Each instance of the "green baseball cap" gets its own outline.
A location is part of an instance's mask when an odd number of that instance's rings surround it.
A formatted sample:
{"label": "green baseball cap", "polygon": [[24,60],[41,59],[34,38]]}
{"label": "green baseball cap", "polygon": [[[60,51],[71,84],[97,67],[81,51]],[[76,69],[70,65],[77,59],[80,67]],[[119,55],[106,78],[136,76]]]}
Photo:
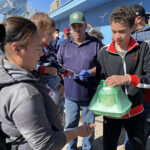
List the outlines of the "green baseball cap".
{"label": "green baseball cap", "polygon": [[75,23],[79,23],[84,24],[86,23],[85,17],[83,13],[79,11],[75,11],[77,12],[73,12],[70,16],[70,25]]}

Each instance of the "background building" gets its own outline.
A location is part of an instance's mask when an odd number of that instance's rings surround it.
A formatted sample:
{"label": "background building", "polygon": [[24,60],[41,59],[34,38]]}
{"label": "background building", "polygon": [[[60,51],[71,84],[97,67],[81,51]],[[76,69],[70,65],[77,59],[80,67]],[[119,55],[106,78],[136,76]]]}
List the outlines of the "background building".
{"label": "background building", "polygon": [[86,16],[87,23],[91,24],[91,25],[102,32],[104,36],[104,41],[103,39],[104,44],[107,44],[111,42],[112,38],[111,33],[111,29],[109,23],[109,16],[114,9],[115,8],[121,5],[126,5],[139,4],[143,6],[145,8],[146,12],[150,12],[150,1],[148,0],[70,0],[56,10],[54,12],[50,13],[51,18],[53,18],[56,23],[56,26],[59,30],[60,28],[61,34],[59,35],[62,35],[62,32],[64,28],[69,27],[69,16],[72,12],[77,11],[81,11],[85,13],[85,18]]}
{"label": "background building", "polygon": [[50,8],[50,12],[52,12],[59,8],[61,5],[61,1],[59,0],[55,0],[51,3]]}

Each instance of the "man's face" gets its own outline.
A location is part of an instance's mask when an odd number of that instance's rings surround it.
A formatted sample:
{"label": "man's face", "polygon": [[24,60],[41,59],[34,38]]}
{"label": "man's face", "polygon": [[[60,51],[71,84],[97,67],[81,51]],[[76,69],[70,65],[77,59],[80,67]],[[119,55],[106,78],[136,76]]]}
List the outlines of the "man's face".
{"label": "man's face", "polygon": [[70,37],[70,33],[64,33],[64,38],[67,39]]}
{"label": "man's face", "polygon": [[77,23],[70,25],[70,26],[72,33],[72,35],[75,40],[82,40],[85,36],[85,32],[87,25],[86,24]]}
{"label": "man's face", "polygon": [[128,45],[130,41],[130,36],[133,30],[133,29],[126,25],[123,25],[123,23],[116,22],[112,22],[111,25],[112,35],[113,39],[115,42],[117,44],[122,47],[124,47],[128,46]]}

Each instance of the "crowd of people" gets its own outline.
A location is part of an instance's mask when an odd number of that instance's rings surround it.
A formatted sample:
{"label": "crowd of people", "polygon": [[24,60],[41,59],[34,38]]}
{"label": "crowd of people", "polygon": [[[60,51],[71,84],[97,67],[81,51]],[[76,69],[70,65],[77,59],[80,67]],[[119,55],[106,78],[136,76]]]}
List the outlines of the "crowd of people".
{"label": "crowd of people", "polygon": [[[101,80],[105,80],[105,83],[111,87],[120,86],[128,97],[132,104],[130,112],[121,118],[107,117],[103,116],[103,150],[116,150],[118,145],[118,141],[122,127],[126,130],[125,150],[146,150],[147,139],[150,135],[150,41],[150,27],[148,23],[148,18],[143,7],[139,5],[134,5],[130,6],[120,6],[114,9],[109,18],[112,34],[112,41],[109,45],[105,45],[102,41],[104,37],[102,33],[94,28],[86,22],[84,13],[80,11],[73,12],[69,17],[69,28],[64,28],[62,38],[59,38],[59,29],[56,29],[54,20],[49,17],[46,13],[35,13],[29,20],[22,17],[8,17],[0,26],[0,47],[3,55],[0,61],[0,142],[0,150],[61,150],[68,142],[67,150],[77,150],[78,135],[83,137],[82,144],[82,150],[92,150],[94,138],[95,116],[88,108],[97,87]],[[82,110],[82,125],[79,127],[80,115]],[[87,32],[87,28],[91,29]]]}

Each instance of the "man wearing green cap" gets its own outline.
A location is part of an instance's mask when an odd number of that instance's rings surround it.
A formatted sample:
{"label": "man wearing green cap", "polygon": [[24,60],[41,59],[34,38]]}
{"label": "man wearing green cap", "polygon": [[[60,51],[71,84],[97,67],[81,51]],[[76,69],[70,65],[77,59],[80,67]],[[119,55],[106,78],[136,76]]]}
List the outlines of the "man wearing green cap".
{"label": "man wearing green cap", "polygon": [[[65,98],[66,120],[66,130],[69,130],[78,126],[80,117],[80,107],[82,107],[82,123],[94,123],[95,119],[94,118],[94,114],[90,111],[88,110],[88,106],[93,96],[95,91],[94,84],[95,82],[96,62],[97,55],[101,47],[99,40],[95,38],[88,35],[85,31],[87,26],[84,14],[78,11],[73,13],[70,16],[70,26],[72,33],[73,37],[62,42],[58,51],[58,62],[62,64],[67,68],[73,71],[74,72],[74,76],[73,78],[65,77],[64,79],[65,93]],[[82,146],[82,150],[91,150],[92,148],[92,142],[94,139],[94,134],[91,134],[91,135],[85,138],[83,138]],[[69,143],[67,149],[68,150],[77,150],[77,139],[75,139]]]}

